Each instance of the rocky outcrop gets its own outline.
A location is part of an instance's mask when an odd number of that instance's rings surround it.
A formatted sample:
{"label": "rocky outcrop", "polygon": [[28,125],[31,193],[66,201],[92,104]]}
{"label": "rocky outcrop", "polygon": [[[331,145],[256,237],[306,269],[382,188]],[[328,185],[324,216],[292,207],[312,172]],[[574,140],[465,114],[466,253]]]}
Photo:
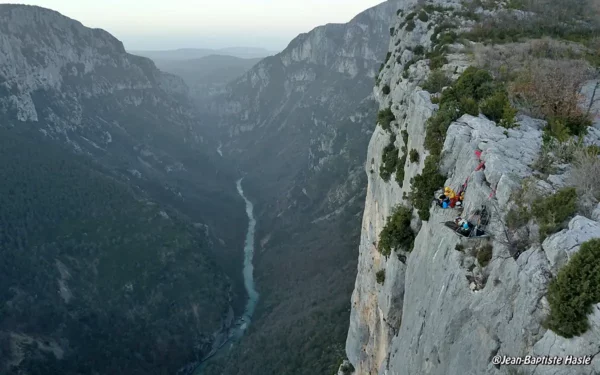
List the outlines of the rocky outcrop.
{"label": "rocky outcrop", "polygon": [[[426,121],[438,107],[431,102],[432,95],[420,88],[429,72],[426,59],[404,66],[414,55],[412,51],[419,45],[429,48],[436,18],[430,14],[428,23],[415,19],[415,30],[407,31],[399,25],[404,21],[400,16],[390,46],[390,62],[379,75],[381,83],[374,91],[382,109],[390,107],[395,116],[390,132],[377,127],[370,141],[366,169],[368,185],[359,251],[358,273],[352,298],[352,307],[346,352],[357,374],[506,374],[519,372],[525,374],[596,374],[600,366],[598,338],[600,331],[598,324],[599,308],[595,305],[589,332],[575,339],[565,339],[544,328],[541,324],[550,311],[546,296],[549,282],[584,241],[600,237],[598,218],[574,217],[565,230],[547,238],[542,244],[533,242],[521,253],[515,252],[504,219],[525,179],[533,179],[536,190],[551,193],[564,186],[567,167],[544,181],[531,167],[541,154],[543,121],[519,115],[515,129],[505,129],[484,117],[465,115],[450,125],[443,148],[440,169],[447,177],[445,185],[457,189],[469,178],[462,217],[467,217],[484,204],[491,212],[490,239],[464,240],[442,224],[458,215],[457,211],[431,207],[429,220],[421,222],[415,215],[412,225],[417,234],[412,252],[395,251],[387,258],[376,249],[380,234],[395,205],[410,205],[405,197],[411,194],[411,180],[422,171],[428,151],[424,147]],[[393,177],[386,183],[379,175],[383,150],[393,133],[401,157],[402,133],[408,131],[407,151],[414,149],[422,156],[416,164],[406,160],[402,187]],[[494,365],[491,358],[498,356],[549,355],[592,356],[592,366],[533,366],[511,367]],[[452,45],[444,71],[456,78],[471,62],[460,45]],[[481,265],[474,255],[487,244],[493,246],[493,256],[488,265]],[[600,137],[591,129],[586,140],[590,144],[600,144]],[[386,273],[383,285],[377,282],[375,274],[382,270]],[[386,84],[391,88],[387,96],[380,88]],[[450,2],[438,2],[447,7],[459,6]],[[591,86],[584,89],[591,96]],[[477,168],[483,160],[485,169]]]}

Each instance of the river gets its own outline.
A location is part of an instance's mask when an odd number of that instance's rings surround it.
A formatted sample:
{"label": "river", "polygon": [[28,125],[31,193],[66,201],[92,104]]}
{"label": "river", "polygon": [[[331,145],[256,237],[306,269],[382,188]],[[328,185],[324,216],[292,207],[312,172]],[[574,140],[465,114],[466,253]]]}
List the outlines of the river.
{"label": "river", "polygon": [[209,360],[213,360],[225,354],[232,348],[236,341],[241,338],[249,327],[259,296],[256,290],[253,275],[254,268],[253,263],[255,239],[255,232],[256,222],[253,212],[253,204],[244,194],[242,183],[243,178],[237,181],[237,189],[240,196],[244,199],[246,211],[248,218],[248,226],[244,246],[244,252],[243,275],[246,292],[248,297],[243,314],[236,321],[234,325],[230,330],[227,340],[215,351],[203,360],[199,367],[194,371],[195,375],[201,374],[203,369]]}

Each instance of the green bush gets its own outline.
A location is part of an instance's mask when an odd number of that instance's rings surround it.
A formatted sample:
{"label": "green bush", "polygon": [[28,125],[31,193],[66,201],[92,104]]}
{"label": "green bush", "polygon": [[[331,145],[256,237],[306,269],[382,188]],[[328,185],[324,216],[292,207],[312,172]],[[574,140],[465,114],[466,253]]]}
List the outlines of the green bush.
{"label": "green bush", "polygon": [[384,64],[382,65],[385,65],[390,59],[392,55],[392,52],[387,52]]}
{"label": "green bush", "polygon": [[550,305],[550,314],[545,322],[545,326],[561,336],[568,338],[581,335],[589,329],[589,324],[587,316],[593,312],[593,305],[600,302],[600,239],[594,239],[583,244],[578,252],[573,256],[565,267],[560,270],[557,276],[549,285],[547,298]]}
{"label": "green bush", "polygon": [[439,93],[444,87],[448,86],[451,82],[450,78],[446,74],[446,73],[438,68],[430,73],[427,79],[423,86],[423,89],[431,93]]}
{"label": "green bush", "polygon": [[[354,366],[350,363],[349,362],[341,366],[341,370],[344,375],[348,375],[352,374],[355,370]],[[385,274],[384,272],[383,280],[385,280]]]}
{"label": "green bush", "polygon": [[391,109],[391,107],[385,109],[378,112],[378,115],[377,120],[384,130],[390,130],[390,124],[391,122],[396,120],[396,119]]}
{"label": "green bush", "polygon": [[415,29],[416,25],[414,21],[415,20],[411,20],[407,22],[405,30],[411,32],[409,31],[413,31]]}
{"label": "green bush", "polygon": [[416,12],[412,12],[408,14],[405,18],[405,19],[407,22],[413,20],[414,18],[417,14]]}
{"label": "green bush", "polygon": [[432,4],[426,4],[423,8],[423,10],[430,14],[436,11],[442,13],[448,10],[450,10],[453,8],[448,8],[440,5]]}
{"label": "green bush", "polygon": [[402,130],[401,133],[403,141],[404,146],[407,146],[409,135],[407,130]]}
{"label": "green bush", "polygon": [[423,220],[428,220],[430,215],[429,210],[433,196],[436,190],[443,185],[445,181],[445,177],[439,173],[438,164],[439,166],[439,158],[431,155],[425,159],[425,165],[422,173],[414,177],[412,184],[412,191],[409,197],[412,203],[418,210],[419,217]]}
{"label": "green bush", "polygon": [[385,95],[388,95],[390,93],[391,89],[390,89],[389,85],[385,84],[387,85],[384,85],[382,89],[382,93]]}
{"label": "green bush", "polygon": [[398,15],[396,16],[400,16],[403,12],[403,10],[402,9],[398,9],[396,14]]}
{"label": "green bush", "polygon": [[493,248],[492,244],[487,244],[478,249],[476,257],[481,267],[485,267],[488,265],[492,258],[493,254]]}
{"label": "green bush", "polygon": [[395,31],[395,29],[396,28],[392,27],[390,29],[390,36],[393,36]]}
{"label": "green bush", "polygon": [[557,118],[553,118],[548,121],[548,125],[544,129],[544,139],[545,143],[549,142],[553,137],[560,142],[565,142],[569,139],[571,135],[569,130],[563,120]]}
{"label": "green bush", "polygon": [[458,34],[453,31],[449,31],[437,36],[437,40],[438,44],[442,45],[451,44],[455,43],[458,39]]}
{"label": "green bush", "polygon": [[418,16],[418,19],[423,22],[427,22],[429,20],[429,16],[428,15],[425,11],[421,11]]}
{"label": "green bush", "polygon": [[508,97],[508,94],[505,89],[500,89],[484,101],[481,106],[481,112],[491,120],[505,127],[509,128],[514,126],[515,122],[516,109],[513,108]]}
{"label": "green bush", "polygon": [[406,163],[407,157],[405,152],[403,155],[398,161],[396,165],[396,173],[395,180],[402,189],[403,185],[405,174],[404,168]]}
{"label": "green bush", "polygon": [[379,270],[381,271],[376,272],[376,279],[377,283],[383,285],[385,281],[385,270]]}
{"label": "green bush", "polygon": [[398,161],[396,168],[396,174],[395,178],[400,187],[403,187],[404,178],[405,176],[405,172],[404,168],[406,164],[407,156],[407,145],[409,136],[407,130],[402,130],[401,134],[403,141],[402,151],[403,155]]}
{"label": "green bush", "polygon": [[441,69],[444,65],[448,63],[448,61],[446,57],[442,54],[440,55],[436,55],[432,56],[429,60],[429,66],[431,70]]}
{"label": "green bush", "polygon": [[419,152],[416,149],[412,149],[410,152],[410,159],[409,159],[411,163],[418,163],[420,158]]}
{"label": "green bush", "polygon": [[399,248],[406,251],[412,251],[415,235],[410,226],[412,215],[411,209],[399,205],[394,210],[391,216],[388,218],[385,226],[380,234],[379,239],[378,250],[386,257],[390,255],[392,250]]}
{"label": "green bush", "polygon": [[425,47],[421,45],[418,45],[414,48],[413,53],[416,55],[423,55],[425,52]]}
{"label": "green bush", "polygon": [[476,100],[472,97],[461,97],[459,102],[459,106],[460,112],[465,114],[469,114],[473,116],[478,116],[479,114],[479,104],[477,100]]}
{"label": "green bush", "polygon": [[587,147],[587,153],[591,155],[598,156],[600,155],[600,147],[596,145],[591,145]]}
{"label": "green bush", "polygon": [[562,189],[555,194],[545,198],[538,199],[533,203],[532,210],[533,215],[538,221],[540,228],[540,238],[542,242],[547,236],[557,232],[563,228],[566,221],[576,213],[577,207],[577,192],[575,188],[570,187]]}
{"label": "green bush", "polygon": [[391,174],[395,172],[398,159],[398,150],[394,144],[395,140],[395,136],[391,134],[390,139],[390,143],[384,148],[382,156],[382,163],[380,167],[380,175],[383,180],[387,182],[390,178]]}

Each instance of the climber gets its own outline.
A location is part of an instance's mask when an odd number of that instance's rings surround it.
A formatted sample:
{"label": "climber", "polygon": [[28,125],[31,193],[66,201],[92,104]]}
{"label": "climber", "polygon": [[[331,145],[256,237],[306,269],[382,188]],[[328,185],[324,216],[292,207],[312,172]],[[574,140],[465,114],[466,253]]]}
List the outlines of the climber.
{"label": "climber", "polygon": [[[475,211],[470,220],[467,220],[461,217],[456,217],[454,221],[449,221],[444,223],[445,226],[451,229],[458,234],[465,237],[486,237],[490,236],[486,233],[485,229],[489,221],[489,215],[485,206],[481,209]],[[474,221],[477,224],[473,224]]]}
{"label": "climber", "polygon": [[458,198],[454,190],[447,186],[444,190],[444,195],[448,198],[449,202],[449,206],[444,208],[453,208],[455,207],[458,200]]}
{"label": "climber", "polygon": [[[462,206],[462,201],[461,196],[456,194],[454,190],[448,186],[444,188],[444,193],[439,196],[436,201],[436,204],[440,207],[444,209],[450,208],[454,208],[456,206]],[[464,200],[464,193],[462,196]]]}
{"label": "climber", "polygon": [[441,194],[436,201],[436,204],[440,207],[444,209],[449,208],[450,206],[450,200],[445,194]]}
{"label": "climber", "polygon": [[457,227],[457,231],[461,233],[463,235],[467,237],[469,236],[473,227],[473,225],[466,220],[459,216],[459,217],[455,218],[455,223]]}

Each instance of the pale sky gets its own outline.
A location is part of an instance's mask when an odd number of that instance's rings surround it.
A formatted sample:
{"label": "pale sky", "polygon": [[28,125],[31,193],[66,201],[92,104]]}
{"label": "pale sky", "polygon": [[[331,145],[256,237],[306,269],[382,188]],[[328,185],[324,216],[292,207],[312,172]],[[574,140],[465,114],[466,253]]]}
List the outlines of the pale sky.
{"label": "pale sky", "polygon": [[127,50],[191,48],[217,48],[245,46],[266,48],[270,50],[281,50],[298,34],[309,31],[314,27],[328,23],[345,23],[364,10],[384,0],[185,0],[26,0],[1,1],[0,3],[23,3],[53,9],[90,27],[105,29],[123,42]]}

